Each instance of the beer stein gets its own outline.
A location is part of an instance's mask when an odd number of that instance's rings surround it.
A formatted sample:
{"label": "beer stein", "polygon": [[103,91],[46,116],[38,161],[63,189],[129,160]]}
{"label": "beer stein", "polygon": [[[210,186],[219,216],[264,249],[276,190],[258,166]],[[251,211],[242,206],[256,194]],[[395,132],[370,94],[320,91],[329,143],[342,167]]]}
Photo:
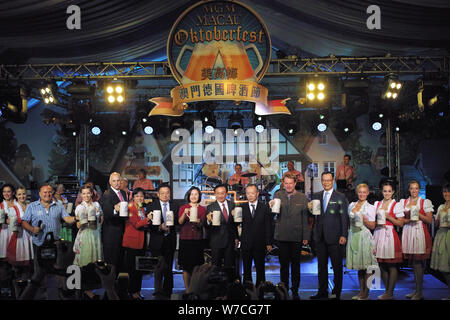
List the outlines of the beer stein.
{"label": "beer stein", "polygon": [[377,224],[381,225],[385,225],[386,223],[386,210],[382,209],[379,209],[377,215]]}
{"label": "beer stein", "polygon": [[410,214],[411,218],[410,216],[411,221],[418,221],[419,219],[419,207],[417,206],[412,206],[410,212]]}
{"label": "beer stein", "polygon": [[196,207],[192,207],[189,209],[190,213],[189,218],[190,222],[197,222],[198,218],[198,208]]}
{"label": "beer stein", "polygon": [[234,210],[235,214],[234,215],[234,222],[239,223],[243,222],[242,221],[242,208],[240,207],[236,207]]}
{"label": "beer stein", "polygon": [[0,224],[2,224],[6,223],[6,216],[5,211],[4,209],[0,209]]}
{"label": "beer stein", "polygon": [[166,214],[166,226],[173,226],[174,224],[174,216],[173,211],[167,211]]}
{"label": "beer stein", "polygon": [[14,216],[9,217],[9,228],[11,232],[15,232],[19,231],[18,226],[18,220],[16,215],[12,215]]}

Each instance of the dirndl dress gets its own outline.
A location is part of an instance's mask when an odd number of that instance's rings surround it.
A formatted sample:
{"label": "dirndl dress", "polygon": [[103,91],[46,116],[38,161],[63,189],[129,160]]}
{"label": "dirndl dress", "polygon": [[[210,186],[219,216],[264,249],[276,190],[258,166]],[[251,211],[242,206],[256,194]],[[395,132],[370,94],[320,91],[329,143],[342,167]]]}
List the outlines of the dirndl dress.
{"label": "dirndl dress", "polygon": [[[7,254],[7,247],[10,241],[11,235],[12,235],[9,226],[5,223],[0,225],[0,259],[5,259]],[[6,201],[4,201],[0,203],[0,209],[5,210],[9,217],[10,214],[15,214],[15,213],[14,209],[10,208],[8,208]],[[14,211],[10,212],[10,210],[11,209]]]}
{"label": "dirndl dress", "polygon": [[[403,226],[402,235],[402,251],[405,259],[418,260],[426,260],[430,258],[432,246],[432,240],[426,224],[420,220],[418,221],[411,221]],[[433,212],[434,210],[431,201],[427,199],[423,199],[419,197],[418,203],[420,207],[420,213],[425,215],[425,212]],[[410,200],[409,198],[400,201],[403,205],[405,209],[407,213],[407,205]]]}
{"label": "dirndl dress", "polygon": [[442,272],[450,272],[450,209],[444,210],[445,206],[443,203],[438,209],[435,219],[439,220],[439,228],[434,239],[431,256],[430,267],[435,270],[438,270]]}
{"label": "dirndl dress", "polygon": [[[403,260],[402,249],[400,240],[394,226],[390,221],[386,220],[385,225],[377,225],[374,234],[376,249],[375,255],[379,263],[392,263],[390,264],[401,263]],[[399,217],[404,217],[404,209],[402,205],[394,200],[392,200],[388,207],[388,214],[392,217],[401,218]],[[381,207],[382,201],[376,201],[374,205],[376,208],[376,215],[380,214],[378,209]]]}
{"label": "dirndl dress", "polygon": [[[348,269],[361,270],[366,270],[369,266],[378,265],[377,260],[374,254],[375,250],[375,241],[370,230],[363,224],[362,227],[356,226],[356,217],[352,211],[358,202],[351,202],[348,209],[350,218],[350,231],[348,237],[346,252],[346,266]],[[366,201],[361,207],[359,212],[363,215],[370,221],[375,221],[375,207]]]}
{"label": "dirndl dress", "polygon": [[[103,255],[101,237],[101,231],[100,218],[102,214],[101,206],[97,202],[93,202],[92,205],[96,209],[97,227],[95,230],[87,227],[80,228],[75,239],[73,249],[75,253],[74,264],[81,267],[97,261],[99,260],[103,260]],[[86,210],[91,206],[84,202],[80,203],[75,210],[75,214],[78,221],[81,211]]]}
{"label": "dirndl dress", "polygon": [[[22,266],[25,265],[29,265],[31,261],[34,257],[34,253],[31,234],[26,230],[19,226],[18,231],[14,231],[10,230],[11,234],[10,240],[7,247],[7,253],[6,260],[12,265]],[[22,207],[15,200],[15,206],[12,208],[10,208],[10,218],[12,214],[16,215],[19,225],[24,214]]]}

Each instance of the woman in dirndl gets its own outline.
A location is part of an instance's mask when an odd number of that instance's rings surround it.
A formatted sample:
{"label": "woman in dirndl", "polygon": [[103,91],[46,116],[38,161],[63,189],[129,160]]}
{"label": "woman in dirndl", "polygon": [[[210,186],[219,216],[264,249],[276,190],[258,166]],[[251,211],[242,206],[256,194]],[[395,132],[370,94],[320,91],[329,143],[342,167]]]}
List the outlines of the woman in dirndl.
{"label": "woman in dirndl", "polygon": [[369,194],[369,188],[367,184],[359,184],[356,189],[359,201],[350,203],[348,208],[349,212],[350,222],[351,222],[346,251],[346,268],[351,269],[358,270],[358,278],[360,286],[360,292],[355,296],[351,300],[369,300],[369,290],[367,286],[367,280],[369,276],[367,269],[372,266],[379,266],[374,254],[375,250],[375,242],[371,232],[375,227],[375,222],[376,218],[374,206],[367,202],[367,198]]}
{"label": "woman in dirndl", "polygon": [[21,220],[25,213],[27,205],[27,191],[25,187],[19,187],[17,190],[15,195],[18,200],[14,200],[14,211],[13,213],[10,207],[9,226],[11,234],[10,240],[7,247],[6,260],[12,267],[15,281],[13,282],[16,298],[19,296],[22,287],[20,283],[25,284],[28,280],[31,274],[31,263],[34,257],[34,253],[31,234],[26,230],[21,227]]}
{"label": "woman in dirndl", "polygon": [[423,294],[422,290],[423,286],[424,262],[431,257],[432,241],[427,225],[432,223],[432,218],[433,206],[430,200],[419,197],[420,185],[418,181],[413,180],[409,182],[409,190],[410,198],[400,200],[405,210],[405,223],[402,232],[402,251],[405,259],[411,263],[414,271],[414,276],[416,287],[414,291],[406,295],[406,299],[419,300],[423,299]]}
{"label": "woman in dirndl", "polygon": [[[85,185],[80,189],[82,201],[75,209],[75,214],[79,230],[75,239],[73,248],[75,255],[74,264],[78,266],[83,267],[91,263],[95,263],[99,260],[103,260],[102,244],[101,239],[101,225],[103,222],[103,213],[100,204],[92,200],[93,196],[93,190],[89,185]],[[95,295],[92,290],[84,289],[84,298],[88,300],[99,299],[99,296]]]}
{"label": "woman in dirndl", "polygon": [[[441,272],[445,277],[450,294],[450,184],[448,183],[443,186],[442,191],[445,203],[439,206],[434,220],[439,228],[435,236],[432,250],[430,267]],[[450,300],[450,295],[442,299],[445,300]]]}
{"label": "woman in dirndl", "polygon": [[376,250],[375,248],[375,255],[380,266],[382,279],[385,286],[385,293],[377,298],[379,300],[390,300],[394,299],[393,294],[398,277],[397,264],[403,262],[401,242],[394,227],[402,227],[404,223],[404,209],[401,203],[396,202],[393,198],[394,192],[394,188],[391,182],[386,182],[382,184],[383,201],[375,201],[376,215],[377,219],[374,234]]}

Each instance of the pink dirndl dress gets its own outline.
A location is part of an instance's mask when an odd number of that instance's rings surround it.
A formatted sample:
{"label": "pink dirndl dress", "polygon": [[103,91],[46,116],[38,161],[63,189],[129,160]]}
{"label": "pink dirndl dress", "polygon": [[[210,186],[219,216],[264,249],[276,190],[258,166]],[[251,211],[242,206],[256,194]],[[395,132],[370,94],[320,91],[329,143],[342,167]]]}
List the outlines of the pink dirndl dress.
{"label": "pink dirndl dress", "polygon": [[[376,251],[375,255],[379,263],[401,263],[403,260],[402,249],[400,240],[394,226],[390,221],[386,220],[385,225],[381,226],[377,225],[377,226],[374,232],[374,235],[376,247]],[[388,208],[389,215],[392,217],[404,217],[403,210],[400,203],[398,203],[394,200],[392,200]],[[382,203],[382,201],[375,202],[376,212],[377,216],[379,214],[378,211]]]}
{"label": "pink dirndl dress", "polygon": [[[426,260],[430,258],[432,247],[432,240],[430,234],[426,225],[422,220],[410,222],[404,225],[402,233],[402,251],[404,255],[405,259],[420,260]],[[420,213],[425,215],[425,212],[433,212],[434,210],[431,201],[419,198],[420,208]],[[405,212],[407,212],[406,207],[409,201],[409,198],[403,200],[403,205],[405,209]]]}

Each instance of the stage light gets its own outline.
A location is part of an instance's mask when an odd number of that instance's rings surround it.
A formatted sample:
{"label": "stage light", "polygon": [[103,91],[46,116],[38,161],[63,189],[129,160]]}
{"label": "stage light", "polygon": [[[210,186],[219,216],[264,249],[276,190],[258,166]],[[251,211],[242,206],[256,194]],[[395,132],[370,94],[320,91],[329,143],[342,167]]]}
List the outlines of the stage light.
{"label": "stage light", "polygon": [[144,129],[144,133],[148,135],[151,135],[152,134],[154,130],[152,126],[145,126]]}
{"label": "stage light", "polygon": [[327,130],[328,125],[328,121],[326,115],[326,110],[323,110],[318,112],[313,120],[313,130],[317,130],[316,129],[320,132],[323,132]]}
{"label": "stage light", "polygon": [[209,134],[210,134],[214,131],[214,127],[211,125],[207,125],[205,128],[205,132]]}
{"label": "stage light", "polygon": [[385,99],[392,99],[394,100],[398,98],[400,91],[402,87],[402,83],[398,80],[392,75],[390,75],[388,79],[387,89],[386,90],[383,95],[384,100]]}
{"label": "stage light", "polygon": [[378,131],[382,128],[382,124],[381,123],[377,121],[378,122],[374,122],[372,125],[372,129],[376,131]]}
{"label": "stage light", "polygon": [[316,77],[309,79],[306,85],[306,94],[307,102],[311,103],[314,101],[321,104],[325,101],[326,97],[325,90],[326,86],[324,80]]}
{"label": "stage light", "polygon": [[319,132],[323,132],[326,131],[327,127],[328,126],[324,123],[320,123],[317,127],[317,129]]}
{"label": "stage light", "polygon": [[384,114],[383,113],[379,113],[378,116],[380,119],[384,117]]}
{"label": "stage light", "polygon": [[124,103],[125,99],[125,87],[123,81],[119,81],[115,80],[105,85],[106,98],[109,104],[112,104],[116,103],[120,104]]}
{"label": "stage light", "polygon": [[101,131],[101,130],[98,126],[94,126],[93,128],[92,126],[91,133],[94,135],[100,135]]}
{"label": "stage light", "polygon": [[298,131],[298,129],[297,122],[294,120],[290,120],[292,121],[289,121],[286,128],[287,128],[287,131],[288,135],[292,137],[295,136]]}
{"label": "stage light", "polygon": [[253,117],[253,126],[255,130],[257,133],[261,133],[265,130],[266,124],[266,117],[264,116],[254,114]]}
{"label": "stage light", "polygon": [[57,87],[55,86],[57,85],[50,82],[48,82],[45,86],[40,89],[40,93],[42,98],[42,101],[46,104],[54,103],[56,99],[55,99],[53,91],[52,87],[53,88]]}
{"label": "stage light", "polygon": [[127,135],[127,131],[126,130],[122,130],[121,133],[122,136],[126,136]]}

